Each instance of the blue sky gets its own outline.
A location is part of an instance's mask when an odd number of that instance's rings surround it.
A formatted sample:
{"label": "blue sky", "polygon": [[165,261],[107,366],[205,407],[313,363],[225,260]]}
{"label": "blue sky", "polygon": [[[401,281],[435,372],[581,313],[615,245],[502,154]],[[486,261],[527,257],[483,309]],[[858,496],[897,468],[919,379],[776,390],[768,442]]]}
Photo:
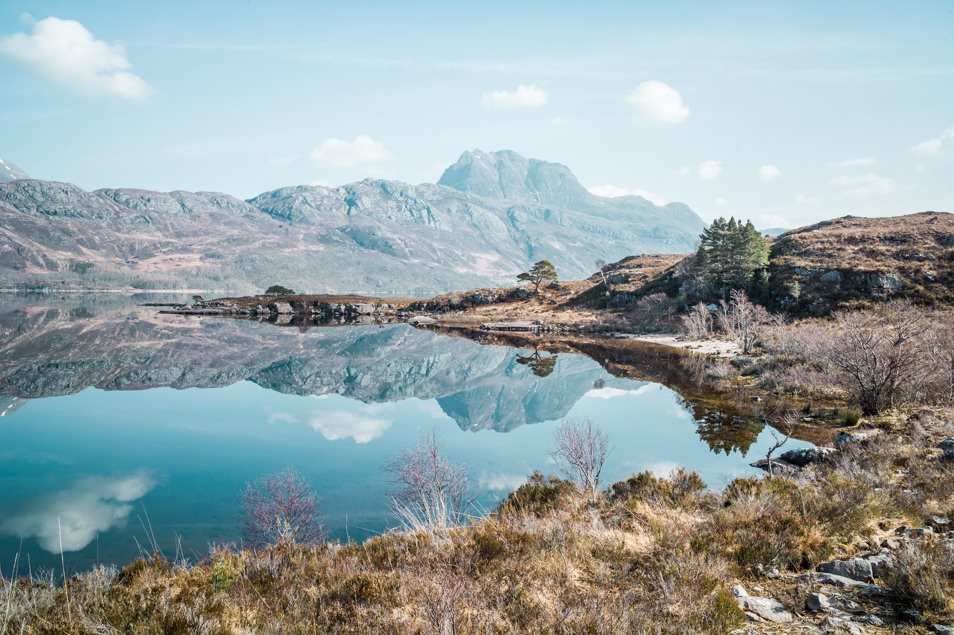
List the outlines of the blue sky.
{"label": "blue sky", "polygon": [[844,214],[883,215],[954,208],[954,2],[588,2],[461,3],[287,2],[8,2],[0,5],[0,157],[14,161],[33,177],[74,182],[85,188],[126,187],[225,191],[244,198],[285,184],[340,184],[369,176],[431,182],[466,149],[507,149],[568,165],[586,186],[602,193],[641,192],[655,200],[686,202],[707,220],[723,214],[750,217],[761,227],[799,225]]}

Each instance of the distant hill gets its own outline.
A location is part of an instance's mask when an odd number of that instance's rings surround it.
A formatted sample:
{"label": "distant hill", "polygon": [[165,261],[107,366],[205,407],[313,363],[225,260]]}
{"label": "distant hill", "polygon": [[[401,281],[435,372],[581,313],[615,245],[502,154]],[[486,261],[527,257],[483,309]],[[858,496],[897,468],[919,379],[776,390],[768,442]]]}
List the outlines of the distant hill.
{"label": "distant hill", "polygon": [[357,292],[378,295],[430,295],[448,290],[513,283],[515,275],[539,259],[550,259],[566,280],[590,275],[597,259],[612,261],[633,253],[691,252],[704,223],[689,207],[675,202],[659,208],[641,197],[600,198],[588,192],[565,166],[527,158],[511,152],[464,152],[436,184],[411,185],[401,182],[369,179],[339,187],[301,186],[281,188],[244,201],[222,193],[177,191],[165,193],[134,189],[105,189],[89,192],[68,183],[21,180],[0,185],[0,285],[218,289],[246,293],[277,284],[308,292]]}
{"label": "distant hill", "polygon": [[11,162],[4,159],[0,159],[0,183],[5,183],[17,180],[30,178],[23,170]]}
{"label": "distant hill", "polygon": [[790,230],[787,228],[774,227],[776,228],[771,228],[759,230],[759,233],[766,236],[771,236],[773,237],[778,236]]}

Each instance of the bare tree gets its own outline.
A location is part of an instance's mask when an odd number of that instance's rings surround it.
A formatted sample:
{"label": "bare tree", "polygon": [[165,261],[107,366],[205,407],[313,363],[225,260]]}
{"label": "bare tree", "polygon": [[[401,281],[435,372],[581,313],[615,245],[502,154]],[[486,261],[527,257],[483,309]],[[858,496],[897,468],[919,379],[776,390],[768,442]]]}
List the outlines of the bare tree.
{"label": "bare tree", "polygon": [[392,482],[391,495],[396,514],[406,526],[413,529],[428,530],[443,528],[459,524],[464,520],[474,500],[471,490],[468,472],[465,466],[451,462],[443,455],[436,431],[421,432],[418,445],[403,451],[383,468],[390,474]]}
{"label": "bare tree", "polygon": [[595,261],[596,268],[597,267],[603,281],[605,292],[608,296],[612,290],[611,286],[606,277],[604,270],[607,264],[605,260],[599,259]]}
{"label": "bare tree", "polygon": [[769,321],[770,315],[764,307],[751,302],[743,291],[737,289],[731,291],[729,302],[721,301],[722,309],[719,315],[720,325],[727,335],[739,340],[745,354],[750,353],[759,333],[759,329]]}
{"label": "bare tree", "polygon": [[256,548],[272,544],[290,543],[311,544],[320,541],[324,534],[319,511],[319,499],[308,482],[295,470],[287,468],[282,471],[267,475],[254,484],[248,484],[242,498],[242,506],[245,516],[245,538]]}
{"label": "bare tree", "polygon": [[774,462],[772,458],[773,454],[787,443],[790,439],[797,425],[797,421],[794,413],[787,413],[783,418],[777,429],[772,429],[771,434],[773,439],[773,443],[768,449],[766,453],[766,460],[768,471],[770,476],[774,476]]}
{"label": "bare tree", "polygon": [[607,455],[609,451],[607,434],[587,418],[581,420],[569,418],[562,421],[555,434],[555,447],[551,454],[564,474],[573,480],[595,500],[598,495],[600,475]]}
{"label": "bare tree", "polygon": [[838,377],[842,384],[857,400],[864,415],[875,415],[892,403],[898,394],[914,380],[921,362],[923,343],[920,337],[923,324],[923,314],[906,301],[894,301],[875,310],[842,314],[837,318],[842,332],[841,339],[832,343],[827,350],[828,361],[838,370]]}

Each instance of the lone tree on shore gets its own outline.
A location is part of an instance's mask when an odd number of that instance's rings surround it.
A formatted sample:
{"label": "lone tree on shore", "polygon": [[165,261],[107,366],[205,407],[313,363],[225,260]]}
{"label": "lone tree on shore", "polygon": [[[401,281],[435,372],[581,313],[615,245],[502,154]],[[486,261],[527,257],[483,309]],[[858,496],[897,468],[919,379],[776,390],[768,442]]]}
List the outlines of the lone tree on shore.
{"label": "lone tree on shore", "polygon": [[270,286],[265,293],[267,295],[294,295],[296,291],[278,284]]}
{"label": "lone tree on shore", "polygon": [[535,288],[535,292],[539,292],[540,285],[544,282],[549,282],[554,283],[558,281],[557,273],[553,264],[546,260],[542,260],[535,263],[528,272],[521,273],[516,277],[521,281],[534,283]]}

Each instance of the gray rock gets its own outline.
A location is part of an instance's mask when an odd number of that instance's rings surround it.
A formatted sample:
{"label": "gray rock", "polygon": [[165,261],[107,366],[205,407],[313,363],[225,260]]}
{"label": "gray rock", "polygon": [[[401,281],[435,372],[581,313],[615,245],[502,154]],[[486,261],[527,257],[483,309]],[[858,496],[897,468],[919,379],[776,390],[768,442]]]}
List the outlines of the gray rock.
{"label": "gray rock", "polygon": [[843,276],[840,271],[836,270],[831,270],[821,275],[819,279],[821,282],[833,284],[839,284],[843,281]]}
{"label": "gray rock", "polygon": [[883,551],[883,552],[863,558],[870,564],[873,577],[882,577],[893,564],[894,560],[893,556],[887,551]]}
{"label": "gray rock", "polygon": [[835,448],[827,447],[810,447],[812,448],[796,449],[787,451],[781,454],[778,458],[796,466],[801,467],[822,461],[835,452]]}
{"label": "gray rock", "polygon": [[813,612],[825,611],[833,607],[832,603],[827,596],[822,593],[809,593],[806,599],[806,607]]}
{"label": "gray rock", "polygon": [[954,450],[954,439],[948,438],[939,442],[938,445],[939,448],[946,451],[949,450]]}
{"label": "gray rock", "polygon": [[736,599],[748,597],[749,595],[745,589],[740,585],[736,585],[732,587],[731,591],[733,595]]}
{"label": "gray rock", "polygon": [[932,624],[930,627],[931,631],[940,635],[954,635],[954,626],[937,624]]}
{"label": "gray rock", "polygon": [[872,614],[866,614],[857,619],[858,621],[864,623],[876,626],[883,626],[884,624],[883,620],[877,616]]}
{"label": "gray rock", "polygon": [[832,586],[830,587],[852,589],[866,595],[886,594],[886,589],[879,585],[862,582],[854,579],[823,572],[817,572],[799,575],[796,579],[797,581],[812,584],[824,584]]}
{"label": "gray rock", "polygon": [[954,461],[954,450],[947,450],[941,455],[941,460],[945,462],[949,462]]}
{"label": "gray rock", "polygon": [[763,619],[777,623],[789,623],[793,621],[793,615],[782,603],[774,599],[761,597],[748,596],[737,598],[740,608],[751,611]]}
{"label": "gray rock", "polygon": [[825,562],[818,565],[817,570],[823,573],[827,573],[864,582],[870,581],[873,577],[871,562],[860,558],[852,558],[854,559],[846,560]]}
{"label": "gray rock", "polygon": [[283,315],[295,313],[292,307],[289,302],[275,302],[268,305],[269,311],[275,314]]}

